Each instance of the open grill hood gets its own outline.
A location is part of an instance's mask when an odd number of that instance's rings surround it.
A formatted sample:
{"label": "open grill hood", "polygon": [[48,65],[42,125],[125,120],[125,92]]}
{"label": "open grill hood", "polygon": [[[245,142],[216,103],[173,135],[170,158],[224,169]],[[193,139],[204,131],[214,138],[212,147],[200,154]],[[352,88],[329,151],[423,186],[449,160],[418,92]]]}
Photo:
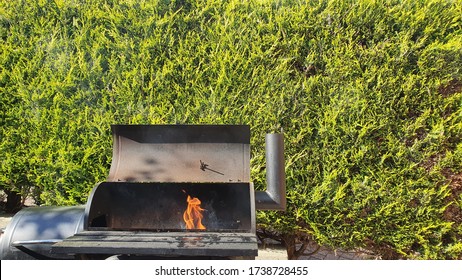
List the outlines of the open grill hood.
{"label": "open grill hood", "polygon": [[248,126],[238,125],[113,125],[113,160],[107,181],[151,182],[250,182],[250,131]]}

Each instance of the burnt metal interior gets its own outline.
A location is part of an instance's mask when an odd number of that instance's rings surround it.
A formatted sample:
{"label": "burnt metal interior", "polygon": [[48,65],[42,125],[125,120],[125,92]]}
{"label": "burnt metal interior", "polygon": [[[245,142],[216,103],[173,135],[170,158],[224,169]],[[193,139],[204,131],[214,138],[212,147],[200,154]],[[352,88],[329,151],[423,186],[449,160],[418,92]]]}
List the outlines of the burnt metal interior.
{"label": "burnt metal interior", "polygon": [[202,222],[208,231],[217,231],[254,232],[254,218],[253,214],[254,210],[251,204],[251,186],[247,183],[144,183],[122,182],[103,182],[93,189],[86,214],[85,229],[90,230],[132,230],[155,231],[187,231],[183,215],[187,207],[187,196],[200,198],[203,217]]}

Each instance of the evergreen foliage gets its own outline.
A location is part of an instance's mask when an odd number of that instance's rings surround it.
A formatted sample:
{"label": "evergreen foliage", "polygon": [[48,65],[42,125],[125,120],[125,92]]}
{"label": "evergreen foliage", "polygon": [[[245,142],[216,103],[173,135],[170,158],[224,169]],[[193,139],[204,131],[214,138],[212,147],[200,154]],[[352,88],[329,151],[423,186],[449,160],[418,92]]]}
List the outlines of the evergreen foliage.
{"label": "evergreen foliage", "polygon": [[197,124],[250,124],[252,133],[252,177],[257,189],[264,189],[264,133],[283,131],[285,135],[288,208],[286,212],[258,212],[258,223],[263,229],[297,237],[307,235],[323,245],[345,248],[368,248],[390,258],[462,259],[462,32],[462,0],[351,1],[337,0],[288,1],[278,0],[243,1],[235,0],[60,0],[16,1],[0,0],[0,187],[26,194],[33,190],[38,203],[60,205],[84,203],[94,183],[105,180],[111,160],[110,124],[157,124],[174,123]]}

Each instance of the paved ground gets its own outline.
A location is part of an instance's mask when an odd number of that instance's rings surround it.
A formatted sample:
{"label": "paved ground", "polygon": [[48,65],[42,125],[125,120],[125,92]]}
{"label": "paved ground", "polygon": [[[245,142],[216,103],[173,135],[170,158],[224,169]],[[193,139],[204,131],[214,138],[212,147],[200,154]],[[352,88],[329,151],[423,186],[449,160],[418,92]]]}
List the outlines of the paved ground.
{"label": "paved ground", "polygon": [[[303,255],[298,259],[303,260],[361,260],[376,259],[380,259],[379,255],[378,257],[366,252],[354,251],[332,250],[332,249],[321,247],[316,253],[312,254],[310,253],[310,249],[316,249],[314,248],[308,248]],[[266,259],[277,260],[286,260],[287,256],[284,248],[281,247],[277,248],[273,248],[259,249],[259,256],[256,258],[264,260]]]}
{"label": "paved ground", "polygon": [[[317,244],[313,244],[307,248],[304,253],[299,259],[302,260],[359,260],[380,259],[380,256],[376,256],[369,252],[359,250],[357,251],[334,250],[329,248],[323,247],[318,248]],[[256,259],[271,259],[282,260],[287,259],[287,255],[284,247],[278,244],[272,244],[263,249],[260,245],[259,251],[259,255]]]}

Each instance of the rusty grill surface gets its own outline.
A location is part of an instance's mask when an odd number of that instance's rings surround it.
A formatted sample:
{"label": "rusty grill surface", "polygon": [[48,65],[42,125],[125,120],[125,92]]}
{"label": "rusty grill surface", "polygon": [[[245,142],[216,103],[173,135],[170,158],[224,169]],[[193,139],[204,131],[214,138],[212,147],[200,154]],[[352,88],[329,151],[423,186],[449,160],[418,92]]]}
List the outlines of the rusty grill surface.
{"label": "rusty grill surface", "polygon": [[117,254],[147,255],[149,256],[170,257],[187,256],[191,257],[200,256],[232,257],[233,256],[256,256],[257,252],[257,242],[255,234],[251,233],[237,233],[219,232],[221,233],[179,232],[174,234],[165,232],[159,233],[124,231],[119,232],[109,231],[84,231],[69,238],[62,244],[57,244],[52,247],[55,253],[68,253],[89,255],[100,254],[112,255]]}

